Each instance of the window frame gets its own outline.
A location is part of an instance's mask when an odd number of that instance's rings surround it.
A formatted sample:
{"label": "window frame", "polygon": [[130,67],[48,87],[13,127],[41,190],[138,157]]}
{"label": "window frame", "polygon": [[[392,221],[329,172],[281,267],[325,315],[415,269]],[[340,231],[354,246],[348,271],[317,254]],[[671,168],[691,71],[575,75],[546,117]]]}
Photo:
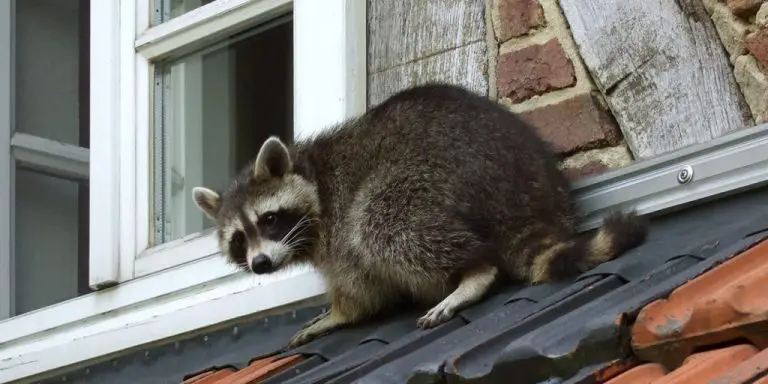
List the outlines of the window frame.
{"label": "window frame", "polygon": [[[353,0],[219,0],[150,28],[150,0],[110,2],[91,0],[91,149],[89,153],[91,194],[90,259],[89,287],[98,291],[0,322],[0,382],[26,378],[161,339],[244,316],[263,316],[271,311],[320,298],[325,291],[322,279],[312,268],[299,268],[258,278],[238,273],[237,269],[193,243],[193,248],[176,247],[175,252],[197,252],[179,262],[162,265],[137,276],[135,259],[149,244],[151,138],[153,89],[153,60],[212,42],[226,34],[274,17],[274,10],[294,12],[294,93],[303,95],[294,100],[295,133],[308,136],[332,124],[364,112],[366,105],[366,3]],[[167,258],[174,244],[154,248],[155,261]]]}
{"label": "window frame", "polygon": [[15,297],[15,203],[16,173],[17,169],[23,169],[34,173],[87,185],[90,181],[89,164],[89,149],[78,145],[62,142],[15,130],[15,75],[14,71],[15,63],[14,51],[15,37],[15,0],[10,0],[0,5],[0,23],[8,28],[0,29],[0,74],[4,74],[0,79],[0,202],[0,217],[8,218],[0,223],[0,281],[0,320],[6,319],[16,312]]}
{"label": "window frame", "polygon": [[[149,239],[149,231],[141,231],[149,220],[149,154],[149,144],[150,132],[135,127],[151,126],[152,68],[143,51],[160,58],[179,42],[191,43],[197,35],[180,27],[180,17],[149,30],[150,2],[91,0],[92,35],[104,37],[92,41],[91,71],[94,84],[101,81],[104,86],[92,88],[91,128],[99,140],[91,139],[91,196],[110,197],[109,209],[118,219],[97,212],[91,199],[91,254],[92,266],[91,285],[99,291],[0,322],[0,382],[44,377],[59,369],[175,337],[232,320],[252,319],[322,301],[325,288],[321,277],[310,267],[261,276],[244,275],[222,262],[211,240],[212,231],[153,248],[154,254],[183,260],[142,270],[136,256]],[[609,208],[637,206],[645,214],[659,213],[765,184],[768,179],[768,154],[768,135],[768,124],[761,124],[700,144],[574,183],[574,191],[584,219],[582,228],[592,227]],[[366,29],[365,2],[354,0],[294,0],[295,117],[297,137],[312,134],[316,129],[362,112],[366,105]],[[205,19],[208,4],[188,13],[200,23],[222,23],[221,18]],[[688,164],[694,168],[693,183],[677,184],[677,172]],[[218,0],[217,6],[253,6],[254,0]],[[189,250],[205,255],[186,260],[182,254]],[[6,119],[0,104],[0,125]],[[7,165],[0,160],[0,176]],[[308,65],[297,65],[308,58]],[[157,45],[148,43],[155,37]]]}

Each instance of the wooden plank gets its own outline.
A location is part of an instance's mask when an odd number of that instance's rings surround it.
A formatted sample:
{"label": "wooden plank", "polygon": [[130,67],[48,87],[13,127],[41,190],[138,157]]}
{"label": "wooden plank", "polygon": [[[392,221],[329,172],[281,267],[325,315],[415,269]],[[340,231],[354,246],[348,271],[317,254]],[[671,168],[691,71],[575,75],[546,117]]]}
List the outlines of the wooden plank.
{"label": "wooden plank", "polygon": [[487,46],[485,40],[472,44],[387,70],[369,75],[368,96],[369,105],[376,105],[394,93],[405,88],[431,81],[441,81],[461,85],[483,96],[488,95],[488,82],[485,75],[487,64],[486,52]]}
{"label": "wooden plank", "polygon": [[369,73],[382,71],[395,66],[476,42],[484,40],[486,31],[483,0],[458,1],[452,0],[368,0],[368,69]]}
{"label": "wooden plank", "polygon": [[713,25],[700,0],[560,0],[562,8],[584,61],[614,114],[635,157],[641,160],[697,143],[705,142],[734,130],[754,124],[731,70],[727,55]]}

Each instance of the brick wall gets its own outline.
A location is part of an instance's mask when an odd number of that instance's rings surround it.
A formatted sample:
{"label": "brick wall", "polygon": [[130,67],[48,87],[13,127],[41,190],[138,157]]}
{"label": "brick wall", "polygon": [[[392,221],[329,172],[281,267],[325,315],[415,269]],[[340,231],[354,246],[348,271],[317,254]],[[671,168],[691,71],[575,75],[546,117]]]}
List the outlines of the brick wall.
{"label": "brick wall", "polygon": [[488,0],[486,4],[493,32],[489,68],[493,68],[489,84],[489,96],[518,113],[526,120],[538,128],[540,134],[553,145],[562,159],[562,166],[570,177],[575,179],[630,164],[633,160],[620,131],[601,95],[594,85],[578,54],[577,48],[556,0]]}
{"label": "brick wall", "polygon": [[702,0],[715,25],[721,40],[729,54],[731,63],[734,68],[734,75],[757,124],[768,122],[768,1],[762,0]]}

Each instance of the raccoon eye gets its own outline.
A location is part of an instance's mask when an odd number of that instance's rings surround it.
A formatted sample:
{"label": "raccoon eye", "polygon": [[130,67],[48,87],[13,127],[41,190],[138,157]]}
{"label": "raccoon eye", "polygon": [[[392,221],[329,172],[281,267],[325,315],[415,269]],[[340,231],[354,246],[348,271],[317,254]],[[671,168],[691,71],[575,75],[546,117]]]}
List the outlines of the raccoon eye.
{"label": "raccoon eye", "polygon": [[269,226],[273,225],[276,222],[277,218],[275,214],[271,212],[270,213],[266,213],[263,217],[263,223]]}

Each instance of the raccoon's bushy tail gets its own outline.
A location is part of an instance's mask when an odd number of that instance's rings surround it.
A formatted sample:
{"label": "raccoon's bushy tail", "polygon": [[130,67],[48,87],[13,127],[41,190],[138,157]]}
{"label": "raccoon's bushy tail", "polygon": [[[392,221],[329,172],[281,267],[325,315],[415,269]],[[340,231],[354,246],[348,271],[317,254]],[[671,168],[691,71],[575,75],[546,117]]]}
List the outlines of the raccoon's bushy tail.
{"label": "raccoon's bushy tail", "polygon": [[573,277],[591,269],[602,263],[613,259],[625,252],[643,243],[647,237],[648,229],[648,223],[645,217],[637,215],[635,211],[628,212],[614,212],[605,217],[602,226],[596,231],[573,239],[557,242],[546,247],[540,252],[535,255],[531,267],[530,276],[532,283],[543,283]]}

